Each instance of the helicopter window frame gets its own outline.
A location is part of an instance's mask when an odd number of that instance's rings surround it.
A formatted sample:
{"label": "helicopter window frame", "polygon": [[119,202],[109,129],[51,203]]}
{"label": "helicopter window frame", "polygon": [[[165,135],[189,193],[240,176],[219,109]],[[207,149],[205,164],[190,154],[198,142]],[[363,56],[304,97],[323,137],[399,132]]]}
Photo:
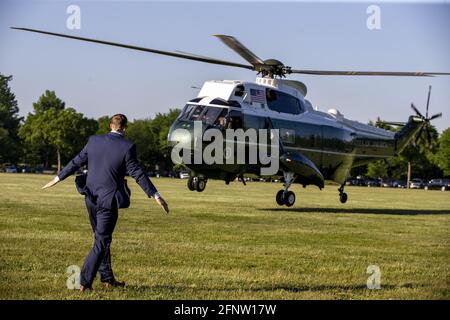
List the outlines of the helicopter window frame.
{"label": "helicopter window frame", "polygon": [[[206,106],[202,105],[195,105],[195,108],[193,108],[189,115],[188,120],[193,121],[201,121],[201,118],[204,112]],[[196,112],[197,110],[201,110],[197,113]],[[193,118],[194,117],[196,118]]]}
{"label": "helicopter window frame", "polygon": [[305,108],[302,102],[297,98],[289,94],[276,90],[267,87],[266,92],[266,96],[267,106],[269,110],[273,111],[287,114],[298,115],[304,112]]}
{"label": "helicopter window frame", "polygon": [[[201,116],[201,121],[207,124],[212,125],[216,124],[216,123],[218,119],[227,108],[225,108],[217,106],[205,106]],[[207,114],[209,114],[209,112],[213,112],[211,118],[207,118]]]}
{"label": "helicopter window frame", "polygon": [[188,120],[190,117],[191,112],[198,106],[195,104],[187,103],[189,104],[186,104],[179,116],[178,119],[183,120]]}

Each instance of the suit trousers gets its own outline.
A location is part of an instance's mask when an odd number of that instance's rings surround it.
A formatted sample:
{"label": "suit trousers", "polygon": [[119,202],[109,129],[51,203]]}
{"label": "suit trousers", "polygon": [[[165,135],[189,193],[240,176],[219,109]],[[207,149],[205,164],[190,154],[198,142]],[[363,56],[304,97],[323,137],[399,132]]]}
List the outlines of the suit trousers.
{"label": "suit trousers", "polygon": [[114,280],[114,277],[111,265],[110,244],[111,246],[112,236],[118,217],[118,211],[117,204],[114,197],[113,203],[110,209],[100,207],[91,202],[87,196],[85,200],[90,221],[94,235],[94,243],[84,263],[80,276],[80,284],[86,287],[90,287],[94,280],[97,272],[99,272],[101,282],[109,282]]}

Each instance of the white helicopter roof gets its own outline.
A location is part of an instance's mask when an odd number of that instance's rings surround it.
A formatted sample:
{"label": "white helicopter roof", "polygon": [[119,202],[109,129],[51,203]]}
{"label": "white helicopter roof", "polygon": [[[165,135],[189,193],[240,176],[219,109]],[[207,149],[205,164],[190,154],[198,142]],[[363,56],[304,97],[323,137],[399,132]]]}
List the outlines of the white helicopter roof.
{"label": "white helicopter roof", "polygon": [[264,87],[276,89],[280,91],[291,95],[298,98],[303,101],[307,91],[307,87],[302,82],[298,81],[279,79],[257,77],[256,82],[252,82],[241,80],[216,80],[206,81],[198,94],[198,97],[212,96],[227,100],[231,99],[234,90],[238,85],[242,85],[246,88],[251,89],[256,89],[262,86]]}

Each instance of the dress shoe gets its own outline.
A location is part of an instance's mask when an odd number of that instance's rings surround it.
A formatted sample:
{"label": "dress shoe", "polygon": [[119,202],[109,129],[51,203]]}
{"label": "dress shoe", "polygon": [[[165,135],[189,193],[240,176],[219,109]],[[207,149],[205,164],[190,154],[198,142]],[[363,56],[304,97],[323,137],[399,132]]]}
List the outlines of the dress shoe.
{"label": "dress shoe", "polygon": [[125,286],[125,283],[126,282],[113,280],[111,281],[104,282],[106,288],[123,287]]}
{"label": "dress shoe", "polygon": [[79,288],[80,292],[83,292],[81,293],[92,290],[92,286],[86,286],[80,285],[80,290]]}

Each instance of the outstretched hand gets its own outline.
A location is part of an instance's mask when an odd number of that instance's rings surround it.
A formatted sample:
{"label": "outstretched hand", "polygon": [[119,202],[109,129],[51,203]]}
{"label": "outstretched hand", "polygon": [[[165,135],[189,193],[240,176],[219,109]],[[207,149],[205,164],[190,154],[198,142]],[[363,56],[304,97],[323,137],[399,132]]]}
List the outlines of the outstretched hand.
{"label": "outstretched hand", "polygon": [[159,197],[154,200],[162,207],[166,214],[170,213],[169,212],[169,208],[167,202],[161,197]]}
{"label": "outstretched hand", "polygon": [[58,183],[60,180],[58,176],[57,176],[45,185],[42,188],[42,189],[46,189],[51,187]]}

